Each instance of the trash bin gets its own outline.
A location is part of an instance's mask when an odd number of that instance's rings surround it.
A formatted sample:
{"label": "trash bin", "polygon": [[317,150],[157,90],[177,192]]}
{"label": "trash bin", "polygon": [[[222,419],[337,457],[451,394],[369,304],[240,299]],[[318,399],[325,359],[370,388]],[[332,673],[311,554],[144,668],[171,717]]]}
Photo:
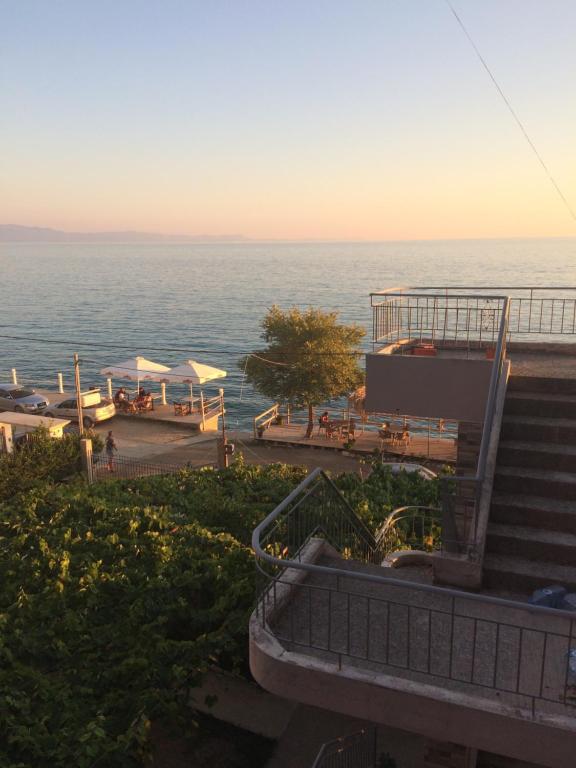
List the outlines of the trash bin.
{"label": "trash bin", "polygon": [[561,608],[563,599],[567,593],[567,591],[562,585],[553,585],[534,591],[528,602],[535,605],[556,608]]}

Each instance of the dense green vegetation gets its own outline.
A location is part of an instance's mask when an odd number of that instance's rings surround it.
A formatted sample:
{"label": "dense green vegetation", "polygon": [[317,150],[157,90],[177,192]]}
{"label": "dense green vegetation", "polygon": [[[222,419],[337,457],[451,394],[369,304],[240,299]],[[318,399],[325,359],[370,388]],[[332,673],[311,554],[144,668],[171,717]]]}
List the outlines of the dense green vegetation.
{"label": "dense green vegetation", "polygon": [[[13,457],[0,457],[0,764],[12,768],[35,765],[115,768],[140,765],[149,744],[150,720],[186,727],[191,717],[187,705],[207,666],[213,663],[235,671],[246,671],[247,621],[253,601],[253,562],[249,543],[252,529],[306,475],[303,468],[280,465],[255,467],[238,460],[228,471],[200,470],[137,480],[114,480],[88,487],[78,475],[79,451],[76,437],[54,442],[43,437]],[[336,480],[360,515],[371,525],[379,521],[397,504],[435,502],[436,485],[406,474],[395,478],[377,467],[366,481],[349,474]]]}

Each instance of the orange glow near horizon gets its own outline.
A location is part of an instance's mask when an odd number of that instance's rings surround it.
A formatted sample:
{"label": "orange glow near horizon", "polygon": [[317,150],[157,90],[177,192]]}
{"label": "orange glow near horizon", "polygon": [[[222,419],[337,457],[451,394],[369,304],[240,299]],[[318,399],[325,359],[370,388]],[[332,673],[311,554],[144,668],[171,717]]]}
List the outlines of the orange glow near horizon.
{"label": "orange glow near horizon", "polygon": [[[0,210],[3,224],[50,227],[70,231],[134,230],[175,235],[242,236],[259,239],[395,240],[576,236],[576,225],[452,15],[442,3],[318,2],[264,3],[252,0],[241,3],[172,2],[143,4],[134,0],[100,5],[63,0],[57,4],[4,4],[0,17],[4,29],[2,116],[3,159],[0,174]],[[460,12],[570,206],[576,211],[576,100],[574,94],[576,4],[571,0],[543,3],[491,0],[466,0]]]}

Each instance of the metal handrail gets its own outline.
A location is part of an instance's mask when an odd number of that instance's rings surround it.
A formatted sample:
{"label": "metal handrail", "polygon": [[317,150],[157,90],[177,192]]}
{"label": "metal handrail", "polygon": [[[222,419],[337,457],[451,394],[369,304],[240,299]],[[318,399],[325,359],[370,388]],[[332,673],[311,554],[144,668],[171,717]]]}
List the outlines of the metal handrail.
{"label": "metal handrail", "polygon": [[[426,313],[428,309],[428,301],[432,300],[434,304],[432,319],[432,334],[436,328],[435,306],[437,301],[444,302],[451,297],[456,303],[453,307],[445,304],[438,308],[439,315],[456,310],[456,326],[454,330],[454,338],[458,338],[458,313],[460,309],[460,300],[464,302],[486,300],[498,302],[498,308],[492,311],[499,313],[499,324],[485,410],[481,440],[475,472],[455,476],[454,480],[461,488],[464,483],[473,483],[475,487],[474,494],[474,514],[471,530],[466,531],[469,546],[476,548],[477,512],[482,488],[484,483],[495,412],[498,389],[506,355],[506,349],[510,315],[510,297],[505,295],[487,294],[467,294],[449,295],[450,288],[437,289],[425,288],[390,289],[370,294],[372,306],[376,308],[393,302],[394,296],[399,300],[407,298],[426,299]],[[422,326],[424,322],[424,316],[418,316],[418,304],[415,309],[416,313],[416,331],[420,322],[420,336],[422,336]],[[420,292],[426,290],[444,290],[445,294],[424,294]],[[411,314],[414,308],[408,305],[408,331],[411,330]],[[468,313],[467,337],[469,337],[470,311],[466,306],[461,310]],[[375,305],[374,296],[383,296],[386,300]],[[448,321],[446,313],[443,326],[440,320],[438,328],[443,327],[445,333]],[[482,341],[482,328],[480,327],[480,344]],[[476,307],[475,312],[484,311]],[[494,314],[493,318],[495,322],[498,316]],[[376,340],[376,329],[373,336]],[[453,519],[450,525],[455,526]],[[403,311],[400,304],[399,312]]]}
{"label": "metal handrail", "polygon": [[388,533],[395,530],[396,524],[408,520],[414,525],[414,520],[420,519],[423,523],[428,516],[430,523],[437,523],[441,522],[442,514],[441,508],[418,505],[413,505],[409,506],[404,506],[396,509],[387,516],[384,522],[376,532],[375,537],[377,545],[384,541]]}
{"label": "metal handrail", "polygon": [[[287,569],[332,576],[350,575],[345,570],[330,566],[317,565],[313,563],[291,558],[280,558],[265,551],[262,545],[261,537],[263,533],[290,505],[314,481],[320,477],[331,485],[350,509],[347,501],[321,468],[316,468],[254,529],[251,542],[259,569],[258,561],[263,561],[283,571]],[[370,572],[354,571],[354,580],[370,582],[411,589],[421,592],[458,598],[465,598],[474,602],[527,611],[535,614],[569,618],[574,622],[575,614],[571,611],[545,607],[502,598],[417,582],[412,582]],[[352,510],[354,516],[373,540],[373,535]],[[268,577],[269,573],[262,572]]]}
{"label": "metal handrail", "polygon": [[312,486],[318,478],[322,478],[335,493],[346,509],[348,518],[365,544],[375,551],[376,543],[374,536],[367,526],[356,514],[348,502],[335,485],[331,479],[319,466],[314,470],[254,529],[252,536],[252,545],[256,554],[262,553],[264,559],[272,563],[285,565],[286,561],[275,558],[264,552],[261,545],[261,535],[286,509],[290,507],[298,496]]}
{"label": "metal handrail", "polygon": [[[392,569],[350,566],[349,558],[373,564],[373,551],[383,554],[375,540],[375,551],[354,542],[354,533],[348,526],[328,525],[334,511],[332,504],[316,518],[316,503],[326,497],[313,494],[318,483],[329,480],[319,468],[298,486],[256,529],[251,542],[255,551],[257,573],[262,580],[257,596],[255,618],[266,632],[273,634],[289,651],[304,648],[332,653],[339,670],[346,659],[382,665],[383,670],[423,674],[445,686],[447,680],[469,684],[478,692],[490,689],[525,696],[523,709],[537,719],[537,702],[558,702],[572,711],[576,701],[573,665],[576,619],[572,611],[525,603],[509,599],[388,576]],[[461,641],[470,644],[472,659],[481,659],[478,671],[473,663],[466,673],[457,666]],[[318,564],[318,558],[331,556],[316,537],[329,542],[343,557],[342,563]],[[301,501],[313,500],[309,515],[303,522],[296,507],[298,494],[305,494]],[[521,681],[532,668],[536,669],[536,687]],[[534,636],[539,638],[535,659],[526,658],[526,651],[534,642]],[[516,637],[515,649],[509,649],[498,638]],[[552,679],[545,676],[550,664],[557,666]],[[278,539],[264,543],[268,533],[279,533]],[[443,627],[438,636],[430,634],[432,626]],[[431,663],[438,653],[438,665]]]}
{"label": "metal handrail", "polygon": [[[375,768],[377,756],[377,728],[373,726],[346,736],[340,737],[323,744],[311,768]],[[361,757],[361,762],[356,759]],[[356,754],[351,754],[352,750]]]}

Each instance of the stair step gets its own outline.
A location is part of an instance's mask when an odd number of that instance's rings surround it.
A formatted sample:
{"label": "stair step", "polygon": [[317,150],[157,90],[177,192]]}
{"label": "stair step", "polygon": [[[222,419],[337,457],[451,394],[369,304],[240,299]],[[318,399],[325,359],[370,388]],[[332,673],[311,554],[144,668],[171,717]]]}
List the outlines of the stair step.
{"label": "stair step", "polygon": [[576,419],[572,419],[529,416],[515,416],[510,415],[502,417],[501,440],[521,440],[551,442],[559,442],[576,445]]}
{"label": "stair step", "polygon": [[576,567],[546,562],[534,562],[534,560],[518,557],[488,553],[484,559],[484,582],[488,588],[504,589],[529,595],[536,589],[555,584],[563,585],[570,591],[576,591]]}
{"label": "stair step", "polygon": [[534,393],[511,391],[507,391],[504,409],[504,414],[510,415],[547,416],[559,418],[571,418],[576,417],[576,395],[545,393]]}
{"label": "stair step", "polygon": [[511,375],[508,381],[507,391],[536,393],[555,394],[572,394],[576,395],[576,379],[523,376],[519,376]]}
{"label": "stair step", "polygon": [[576,503],[552,498],[519,494],[507,494],[495,493],[492,497],[490,516],[490,522],[531,527],[576,534]]}
{"label": "stair step", "polygon": [[542,563],[548,562],[576,567],[576,535],[563,532],[496,523],[491,522],[488,527],[487,552],[495,554],[524,558]]}
{"label": "stair step", "polygon": [[562,472],[576,472],[576,445],[567,445],[563,443],[513,440],[501,440],[498,453],[498,465],[505,466],[514,466],[528,468],[555,469]]}
{"label": "stair step", "polygon": [[530,468],[501,466],[497,465],[494,481],[494,488],[497,493],[524,494],[576,501],[576,474],[546,469],[534,469]]}

